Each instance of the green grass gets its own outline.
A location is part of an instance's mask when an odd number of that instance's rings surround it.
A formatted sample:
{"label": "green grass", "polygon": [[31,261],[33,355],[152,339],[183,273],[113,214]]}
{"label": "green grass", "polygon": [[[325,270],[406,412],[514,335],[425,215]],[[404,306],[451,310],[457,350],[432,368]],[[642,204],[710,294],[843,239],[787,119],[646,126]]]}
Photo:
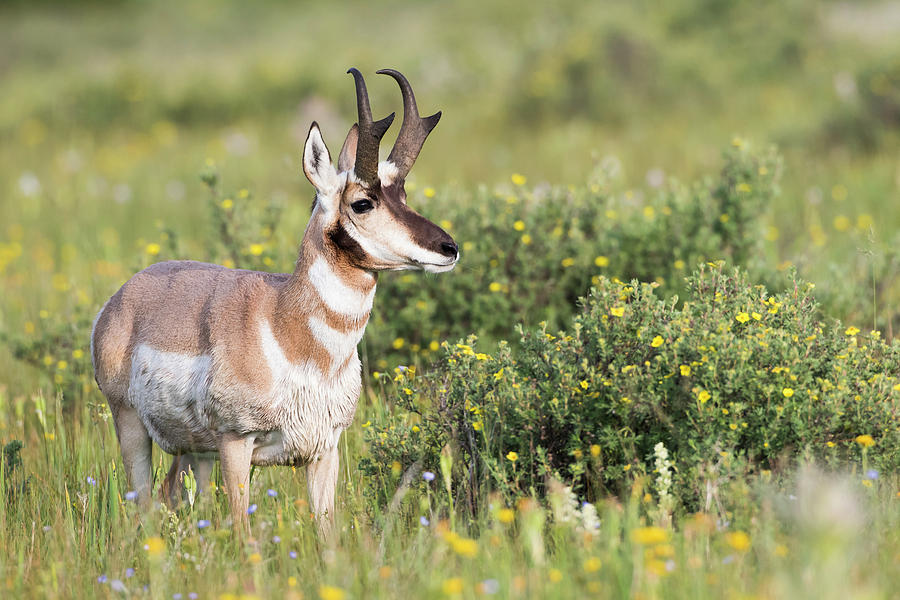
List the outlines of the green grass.
{"label": "green grass", "polygon": [[[348,597],[480,598],[496,586],[498,598],[662,597],[675,598],[770,597],[890,597],[900,584],[897,575],[900,522],[896,476],[874,480],[808,471],[777,485],[765,477],[746,481],[741,512],[714,517],[714,512],[675,516],[673,529],[661,529],[647,516],[656,510],[656,501],[644,497],[649,482],[637,478],[624,498],[598,501],[599,530],[587,531],[577,516],[570,524],[533,501],[524,500],[504,514],[499,499],[475,518],[448,522],[441,475],[424,487],[416,485],[397,510],[373,505],[355,463],[361,451],[361,429],[351,428],[342,443],[342,480],[338,494],[338,533],[332,545],[319,542],[307,508],[302,471],[283,468],[257,469],[251,485],[251,501],[259,506],[250,519],[253,541],[241,547],[232,537],[221,492],[205,495],[173,514],[160,507],[142,516],[134,503],[127,501],[114,432],[106,411],[87,406],[63,418],[50,403],[48,424],[24,430],[14,417],[0,422],[10,434],[25,441],[24,466],[0,477],[0,491],[7,499],[0,515],[0,540],[6,550],[0,557],[1,584],[9,597],[116,597],[111,581],[120,579],[130,595],[163,598],[196,592],[202,597],[279,597],[289,593],[328,598],[319,586],[339,587]],[[44,402],[37,397],[12,403],[4,394],[0,406],[5,414],[32,414]],[[154,460],[163,472],[168,458],[159,453]],[[363,406],[361,418],[369,417],[374,407]],[[198,528],[200,519],[210,520],[210,527]]]}
{"label": "green grass", "polygon": [[[900,482],[894,472],[867,479],[861,463],[849,460],[827,475],[804,473],[795,463],[738,480],[699,513],[664,516],[651,481],[625,472],[618,495],[596,499],[600,533],[589,535],[555,515],[546,497],[512,507],[513,522],[497,500],[470,515],[450,510],[441,477],[417,484],[392,508],[396,487],[375,490],[357,465],[369,452],[362,423],[383,424],[398,407],[383,387],[368,387],[355,423],[343,438],[337,539],[323,547],[308,516],[302,470],[258,469],[252,481],[254,542],[241,547],[231,538],[222,494],[208,494],[175,514],[158,507],[141,517],[127,492],[109,412],[86,369],[89,318],[127,277],[160,255],[225,260],[213,227],[223,196],[251,192],[239,222],[242,244],[265,242],[266,270],[291,269],[312,193],[299,170],[300,145],[312,120],[318,121],[334,154],[355,116],[350,65],[365,71],[377,116],[400,109],[398,89],[374,70],[394,66],[411,78],[422,110],[445,112],[412,173],[410,203],[434,220],[453,219],[454,235],[471,248],[456,271],[436,279],[383,276],[364,355],[369,370],[393,368],[398,361],[428,369],[431,330],[415,341],[404,328],[428,318],[439,321],[440,300],[464,298],[482,315],[466,333],[514,339],[517,320],[534,329],[540,319],[565,327],[595,276],[663,278],[667,297],[679,292],[682,259],[716,261],[716,238],[671,241],[663,234],[696,222],[703,235],[724,235],[706,195],[723,185],[737,215],[742,209],[720,149],[779,147],[783,168],[745,218],[754,279],[783,286],[790,265],[815,286],[821,318],[876,331],[889,343],[900,335],[900,140],[897,18],[892,3],[674,1],[614,3],[423,2],[257,3],[157,2],[11,4],[0,11],[0,339],[14,341],[0,347],[0,443],[22,440],[21,466],[0,461],[0,597],[232,596],[329,598],[346,597],[482,597],[497,588],[496,597],[892,597],[900,587]],[[199,177],[210,158],[223,178],[213,201]],[[276,230],[265,233],[263,212],[281,206]],[[550,297],[535,293],[535,281],[549,281]],[[534,261],[520,240],[533,237]]]}

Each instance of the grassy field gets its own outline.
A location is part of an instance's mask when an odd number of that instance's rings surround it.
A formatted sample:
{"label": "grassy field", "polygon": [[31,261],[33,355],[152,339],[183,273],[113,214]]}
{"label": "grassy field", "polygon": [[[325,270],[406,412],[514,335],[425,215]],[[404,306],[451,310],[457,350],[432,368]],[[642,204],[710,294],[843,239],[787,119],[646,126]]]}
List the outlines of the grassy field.
{"label": "grassy field", "polygon": [[[900,10],[896,2],[724,2],[716,0],[614,3],[413,2],[255,3],[167,2],[10,3],[0,9],[0,441],[6,448],[0,467],[0,595],[5,597],[336,598],[450,597],[549,598],[896,597],[900,584]],[[362,349],[365,391],[356,421],[343,438],[337,539],[325,546],[316,538],[306,502],[303,470],[257,469],[253,476],[252,544],[233,541],[220,489],[173,513],[159,506],[142,517],[129,497],[109,411],[94,384],[87,355],[90,320],[102,304],[134,271],[164,258],[191,258],[272,271],[291,270],[313,195],[300,170],[300,146],[312,120],[319,122],[333,154],[356,115],[350,65],[366,73],[376,118],[401,107],[395,83],[373,71],[394,66],[411,78],[422,112],[444,111],[408,182],[411,205],[452,233],[463,250],[459,268],[442,276],[385,274]],[[511,424],[546,423],[560,440],[537,448]],[[446,393],[460,400],[452,424],[436,406]],[[669,467],[654,449],[659,442],[672,453]],[[598,411],[577,411],[582,393]],[[154,460],[163,474],[170,458],[158,451]],[[695,421],[691,406],[716,413]]]}

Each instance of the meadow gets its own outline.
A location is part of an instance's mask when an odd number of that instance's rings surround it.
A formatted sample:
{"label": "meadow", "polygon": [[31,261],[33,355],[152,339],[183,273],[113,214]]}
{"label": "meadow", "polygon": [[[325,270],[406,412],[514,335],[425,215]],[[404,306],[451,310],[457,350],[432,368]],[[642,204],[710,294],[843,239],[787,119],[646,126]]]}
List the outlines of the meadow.
{"label": "meadow", "polygon": [[[7,3],[0,13],[0,372],[0,597],[302,598],[668,598],[895,597],[900,586],[900,40],[900,9],[895,2],[724,2],[716,0],[614,3],[408,2],[320,4],[183,2]],[[356,115],[350,65],[366,73],[376,118],[401,107],[395,83],[373,71],[394,66],[411,78],[423,113],[444,110],[406,185],[411,206],[449,231],[460,244],[462,260],[451,274],[387,273],[380,278],[372,319],[360,348],[364,389],[355,423],[342,437],[336,539],[320,541],[308,509],[303,469],[259,468],[252,473],[251,542],[234,539],[218,470],[212,488],[173,512],[159,505],[143,515],[131,499],[109,410],[93,380],[88,349],[91,320],[101,305],[133,272],[162,259],[189,258],[270,271],[291,270],[313,195],[300,169],[300,148],[311,121],[317,120],[334,155]],[[171,458],[154,449],[158,486]]]}

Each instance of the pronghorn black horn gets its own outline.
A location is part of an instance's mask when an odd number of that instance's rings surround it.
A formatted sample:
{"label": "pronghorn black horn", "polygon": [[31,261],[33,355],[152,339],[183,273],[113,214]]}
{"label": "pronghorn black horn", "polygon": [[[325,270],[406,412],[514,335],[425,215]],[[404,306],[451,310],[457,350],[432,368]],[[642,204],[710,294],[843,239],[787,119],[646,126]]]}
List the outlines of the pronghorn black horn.
{"label": "pronghorn black horn", "polygon": [[376,73],[390,75],[398,82],[403,96],[404,112],[403,121],[397,139],[388,159],[398,168],[400,178],[405,178],[411,169],[428,135],[437,124],[441,116],[440,111],[428,117],[422,118],[419,114],[414,94],[411,86],[407,79],[398,71],[391,69],[382,69]]}
{"label": "pronghorn black horn", "polygon": [[356,87],[358,113],[359,133],[354,170],[357,177],[369,186],[378,182],[378,157],[380,141],[390,126],[394,118],[395,112],[378,121],[373,121],[366,85],[361,72],[355,68],[350,68],[347,72],[353,75]]}

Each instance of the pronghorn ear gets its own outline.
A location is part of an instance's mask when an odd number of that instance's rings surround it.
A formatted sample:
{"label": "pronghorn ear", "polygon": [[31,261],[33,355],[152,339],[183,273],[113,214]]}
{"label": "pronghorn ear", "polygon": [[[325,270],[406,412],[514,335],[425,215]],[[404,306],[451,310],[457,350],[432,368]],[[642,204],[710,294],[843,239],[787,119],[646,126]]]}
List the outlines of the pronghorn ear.
{"label": "pronghorn ear", "polygon": [[354,124],[351,128],[345,140],[338,158],[338,172],[342,172],[351,171],[355,165],[356,157],[357,145],[359,134],[358,124]]}
{"label": "pronghorn ear", "polygon": [[330,154],[324,141],[317,123],[313,122],[304,146],[303,159],[303,171],[310,182],[321,194],[329,194],[337,190],[338,184],[338,177],[337,172],[331,162]]}

